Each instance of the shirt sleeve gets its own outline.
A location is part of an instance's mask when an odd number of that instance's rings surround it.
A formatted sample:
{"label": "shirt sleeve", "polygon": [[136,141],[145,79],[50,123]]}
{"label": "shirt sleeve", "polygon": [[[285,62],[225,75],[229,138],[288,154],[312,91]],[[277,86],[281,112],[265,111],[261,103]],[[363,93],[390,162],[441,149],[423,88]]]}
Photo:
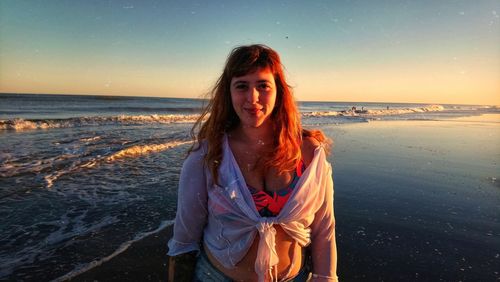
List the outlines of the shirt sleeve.
{"label": "shirt sleeve", "polygon": [[313,264],[313,272],[312,281],[338,281],[337,272],[337,255],[335,235],[335,221],[333,203],[333,183],[331,165],[326,162],[324,169],[325,171],[322,176],[321,185],[325,185],[325,199],[316,214],[311,226],[311,248]]}
{"label": "shirt sleeve", "polygon": [[205,171],[203,147],[191,152],[185,161],[181,170],[178,191],[178,196],[177,211],[174,224],[173,232],[173,236],[168,243],[168,256],[174,256],[193,251],[200,251],[200,243],[205,225],[207,220],[207,183]]}

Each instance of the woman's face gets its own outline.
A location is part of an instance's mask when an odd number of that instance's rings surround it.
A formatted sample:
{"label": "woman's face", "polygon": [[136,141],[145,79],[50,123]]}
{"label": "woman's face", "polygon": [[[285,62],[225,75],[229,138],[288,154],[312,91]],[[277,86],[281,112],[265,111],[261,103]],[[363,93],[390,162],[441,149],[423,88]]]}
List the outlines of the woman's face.
{"label": "woman's face", "polygon": [[274,108],[276,99],[276,86],[273,74],[268,68],[258,68],[255,72],[239,77],[233,77],[231,80],[230,88],[232,103],[234,109],[240,120],[242,126],[258,127],[268,120]]}

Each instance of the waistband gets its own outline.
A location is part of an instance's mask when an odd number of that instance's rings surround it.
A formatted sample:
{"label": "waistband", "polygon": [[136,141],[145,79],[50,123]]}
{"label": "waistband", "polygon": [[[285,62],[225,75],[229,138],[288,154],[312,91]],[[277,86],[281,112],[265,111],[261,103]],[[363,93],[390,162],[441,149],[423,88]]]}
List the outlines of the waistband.
{"label": "waistband", "polygon": [[[227,276],[213,265],[208,258],[207,254],[205,252],[202,247],[196,264],[195,271],[194,280],[192,280],[196,282],[200,281],[204,281],[232,282],[233,280]],[[289,279],[285,280],[285,282],[303,282],[307,281],[310,275],[308,264],[307,260],[303,266],[297,274],[293,277]]]}

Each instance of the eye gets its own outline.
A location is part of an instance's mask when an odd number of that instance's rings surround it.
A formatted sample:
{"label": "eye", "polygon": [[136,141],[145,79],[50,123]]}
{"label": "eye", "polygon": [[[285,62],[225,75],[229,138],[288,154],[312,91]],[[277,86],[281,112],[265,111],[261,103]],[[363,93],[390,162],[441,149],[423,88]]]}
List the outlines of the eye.
{"label": "eye", "polygon": [[271,90],[271,85],[267,83],[262,83],[258,85],[258,88],[261,90],[267,91]]}
{"label": "eye", "polygon": [[239,83],[234,86],[236,90],[243,91],[248,89],[248,85],[244,83]]}

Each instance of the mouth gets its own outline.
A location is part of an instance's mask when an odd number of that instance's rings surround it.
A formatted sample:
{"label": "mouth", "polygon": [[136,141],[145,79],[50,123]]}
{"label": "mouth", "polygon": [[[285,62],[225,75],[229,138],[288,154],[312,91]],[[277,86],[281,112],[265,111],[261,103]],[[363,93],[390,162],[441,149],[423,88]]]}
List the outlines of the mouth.
{"label": "mouth", "polygon": [[244,108],[245,111],[251,115],[256,115],[263,109],[255,108]]}

